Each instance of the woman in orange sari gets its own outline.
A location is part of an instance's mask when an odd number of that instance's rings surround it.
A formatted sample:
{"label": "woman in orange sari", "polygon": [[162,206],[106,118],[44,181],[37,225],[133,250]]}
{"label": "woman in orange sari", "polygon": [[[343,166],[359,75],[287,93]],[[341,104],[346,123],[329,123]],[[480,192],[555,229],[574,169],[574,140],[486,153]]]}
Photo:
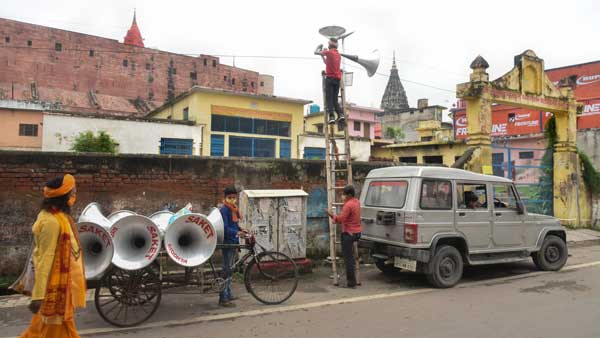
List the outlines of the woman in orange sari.
{"label": "woman in orange sari", "polygon": [[86,286],[83,267],[83,257],[77,232],[70,214],[70,208],[74,205],[76,197],[75,179],[72,175],[68,174],[63,177],[56,178],[47,182],[44,188],[44,200],[42,204],[42,208],[32,229],[34,237],[33,264],[35,279],[31,293],[31,301],[29,308],[34,315],[29,328],[20,336],[26,338],[79,338],[74,322],[74,308],[79,307],[85,307],[85,300]]}

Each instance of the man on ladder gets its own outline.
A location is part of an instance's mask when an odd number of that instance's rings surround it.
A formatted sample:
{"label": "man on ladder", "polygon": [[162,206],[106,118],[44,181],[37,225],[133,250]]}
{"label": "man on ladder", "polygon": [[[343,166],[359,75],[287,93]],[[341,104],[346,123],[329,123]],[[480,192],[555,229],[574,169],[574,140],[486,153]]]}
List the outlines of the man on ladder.
{"label": "man on ladder", "polygon": [[[328,49],[320,50],[315,51],[315,54],[321,55],[326,66],[325,75],[325,108],[328,118],[328,123],[331,124],[338,122],[338,129],[342,130],[343,126],[345,126],[345,116],[343,110],[339,104],[338,99],[340,88],[340,82],[342,78],[341,63],[341,56],[337,50],[338,44],[338,40],[335,38],[330,38],[328,44]],[[337,113],[337,119],[333,112]]]}

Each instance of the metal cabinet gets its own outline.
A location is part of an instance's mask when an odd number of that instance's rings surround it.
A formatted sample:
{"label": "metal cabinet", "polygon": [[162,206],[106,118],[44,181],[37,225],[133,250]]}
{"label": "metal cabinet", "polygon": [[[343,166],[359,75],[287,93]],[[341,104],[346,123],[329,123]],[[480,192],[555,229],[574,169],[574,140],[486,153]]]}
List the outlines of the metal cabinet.
{"label": "metal cabinet", "polygon": [[243,216],[239,226],[249,229],[255,234],[257,242],[269,250],[281,251],[294,259],[306,258],[307,204],[308,194],[302,190],[243,190],[240,197],[240,210]]}

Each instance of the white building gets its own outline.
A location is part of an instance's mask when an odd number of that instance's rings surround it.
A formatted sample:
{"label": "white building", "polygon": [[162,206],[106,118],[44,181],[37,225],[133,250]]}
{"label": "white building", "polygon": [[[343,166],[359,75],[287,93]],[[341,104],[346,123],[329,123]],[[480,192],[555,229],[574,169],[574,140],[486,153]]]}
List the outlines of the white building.
{"label": "white building", "polygon": [[[305,133],[298,136],[299,140],[299,157],[306,159],[325,159],[325,139],[323,135],[309,133]],[[371,140],[363,138],[350,137],[350,142],[351,156],[353,161],[369,161],[371,153]],[[336,143],[339,153],[345,153],[345,143],[343,139],[337,139]]]}
{"label": "white building", "polygon": [[199,125],[192,121],[180,121],[160,119],[136,118],[109,116],[96,116],[68,113],[44,112],[43,120],[42,145],[42,151],[52,151],[63,152],[71,150],[75,138],[81,133],[89,130],[95,133],[103,130],[118,142],[118,153],[133,154],[168,154],[201,155],[201,148],[203,125]]}

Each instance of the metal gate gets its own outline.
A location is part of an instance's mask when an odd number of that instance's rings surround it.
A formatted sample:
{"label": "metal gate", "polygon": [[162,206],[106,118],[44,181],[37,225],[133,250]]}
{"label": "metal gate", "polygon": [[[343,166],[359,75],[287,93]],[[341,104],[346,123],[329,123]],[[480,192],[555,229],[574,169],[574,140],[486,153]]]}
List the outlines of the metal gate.
{"label": "metal gate", "polygon": [[522,200],[526,206],[528,211],[531,212],[549,215],[553,215],[552,198],[552,193],[547,192],[552,189],[552,179],[551,166],[544,164],[542,160],[547,149],[543,148],[511,147],[506,143],[505,145],[497,144],[492,144],[492,163],[494,175],[511,179],[515,184]]}

